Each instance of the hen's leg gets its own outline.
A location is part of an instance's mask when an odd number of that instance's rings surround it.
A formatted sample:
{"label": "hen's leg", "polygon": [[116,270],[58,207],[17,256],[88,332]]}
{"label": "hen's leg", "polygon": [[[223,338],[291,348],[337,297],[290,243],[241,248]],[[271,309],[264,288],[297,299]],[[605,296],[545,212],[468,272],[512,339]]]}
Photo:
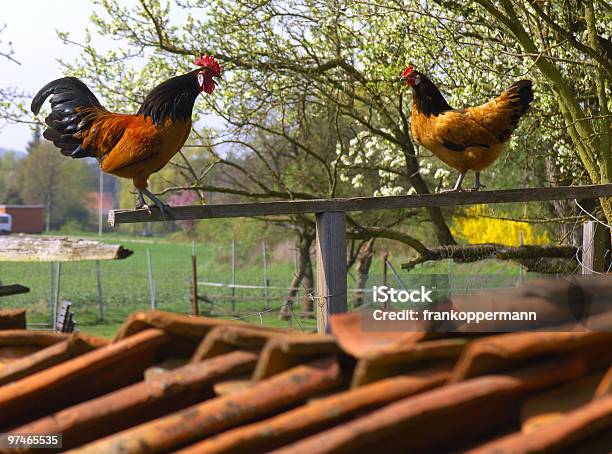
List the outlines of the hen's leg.
{"label": "hen's leg", "polygon": [[481,188],[486,188],[486,186],[482,185],[480,181],[480,172],[476,172],[475,175],[475,185],[472,189],[473,191],[477,191]]}
{"label": "hen's leg", "polygon": [[460,174],[453,189],[450,191],[462,191],[462,184],[467,172],[462,172],[464,173],[460,173]]}

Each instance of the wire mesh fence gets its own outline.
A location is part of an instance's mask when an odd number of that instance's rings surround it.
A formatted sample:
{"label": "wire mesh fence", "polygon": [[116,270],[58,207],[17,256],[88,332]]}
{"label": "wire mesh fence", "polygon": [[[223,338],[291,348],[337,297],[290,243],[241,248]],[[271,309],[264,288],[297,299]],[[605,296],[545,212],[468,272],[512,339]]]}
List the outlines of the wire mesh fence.
{"label": "wire mesh fence", "polygon": [[[94,262],[69,262],[61,264],[61,272],[58,280],[56,264],[42,263],[0,263],[0,282],[4,284],[20,283],[29,287],[31,292],[0,299],[0,308],[24,307],[28,309],[28,320],[34,326],[51,327],[53,301],[67,300],[71,302],[77,325],[82,328],[98,324],[121,324],[131,312],[152,309],[190,314],[192,308],[192,253],[196,253],[198,290],[200,314],[227,318],[273,326],[290,326],[305,329],[313,329],[315,325],[312,310],[314,299],[313,289],[300,286],[289,297],[291,283],[296,271],[295,255],[292,248],[281,258],[276,257],[271,247],[264,245],[242,245],[238,242],[223,244],[178,244],[150,241],[121,242],[136,252],[127,260]],[[539,277],[531,272],[528,277],[519,265],[500,273],[490,274],[486,272],[462,274],[451,260],[440,263],[436,271],[430,274],[408,273],[399,268],[401,260],[389,260],[387,273],[380,273],[381,263],[377,257],[367,278],[349,270],[348,280],[348,310],[363,310],[377,305],[373,298],[373,288],[385,285],[399,289],[435,288],[436,294],[444,296],[458,293],[519,287],[526,279]],[[279,320],[278,313],[290,301],[290,319]],[[608,248],[605,254],[606,272],[612,268],[612,253]],[[584,248],[596,247],[586,242]],[[578,266],[574,272],[578,273],[582,271]],[[365,288],[357,288],[359,282]]]}

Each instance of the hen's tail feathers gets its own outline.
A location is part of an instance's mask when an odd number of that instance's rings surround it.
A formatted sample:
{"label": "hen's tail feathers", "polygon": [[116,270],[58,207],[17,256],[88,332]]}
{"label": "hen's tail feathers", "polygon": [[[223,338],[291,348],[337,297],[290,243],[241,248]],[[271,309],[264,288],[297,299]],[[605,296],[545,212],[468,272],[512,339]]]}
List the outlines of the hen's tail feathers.
{"label": "hen's tail feathers", "polygon": [[95,96],[83,82],[74,77],[66,77],[52,81],[45,85],[34,97],[30,108],[34,114],[38,114],[45,100],[50,96],[51,112],[45,119],[47,127],[43,134],[45,138],[51,141],[60,149],[62,154],[74,158],[95,157],[94,150],[82,149],[83,134],[90,126],[99,113],[105,110]]}
{"label": "hen's tail feathers", "polygon": [[497,138],[502,142],[509,140],[512,133],[516,128],[520,119],[527,111],[531,103],[534,99],[532,88],[532,82],[529,80],[521,80],[514,83],[495,100],[501,104],[503,111],[509,115],[509,120],[508,127],[503,128],[497,132]]}
{"label": "hen's tail feathers", "polygon": [[528,80],[521,80],[512,84],[507,91],[511,93],[510,98],[516,101],[520,107],[520,112],[522,116],[528,109],[534,98],[532,87],[532,81]]}
{"label": "hen's tail feathers", "polygon": [[512,118],[512,126],[516,128],[518,121],[527,111],[534,98],[532,87],[532,81],[528,80],[521,80],[514,83],[506,90],[509,100],[515,109]]}

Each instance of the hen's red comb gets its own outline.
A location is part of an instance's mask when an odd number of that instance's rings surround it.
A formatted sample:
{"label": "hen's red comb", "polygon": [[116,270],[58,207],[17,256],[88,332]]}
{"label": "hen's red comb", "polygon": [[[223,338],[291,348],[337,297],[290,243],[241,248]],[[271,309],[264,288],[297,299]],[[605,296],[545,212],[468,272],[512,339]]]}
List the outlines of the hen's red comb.
{"label": "hen's red comb", "polygon": [[208,68],[212,71],[214,75],[218,76],[222,72],[219,64],[213,56],[207,54],[203,56],[201,54],[200,57],[195,59],[195,64],[204,68]]}
{"label": "hen's red comb", "polygon": [[403,76],[404,78],[411,74],[413,70],[413,65],[411,64],[406,68],[402,74],[402,78]]}

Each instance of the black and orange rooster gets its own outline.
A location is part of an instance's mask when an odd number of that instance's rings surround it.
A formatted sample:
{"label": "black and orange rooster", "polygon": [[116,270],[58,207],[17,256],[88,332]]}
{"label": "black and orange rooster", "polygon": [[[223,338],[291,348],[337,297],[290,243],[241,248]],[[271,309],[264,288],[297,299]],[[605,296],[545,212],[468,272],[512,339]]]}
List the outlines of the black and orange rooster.
{"label": "black and orange rooster", "polygon": [[199,68],[188,73],[167,80],[156,87],[149,93],[135,115],[108,112],[83,82],[74,77],[66,77],[55,80],[44,86],[33,99],[31,109],[34,114],[38,114],[44,101],[50,96],[51,112],[45,119],[47,126],[43,136],[60,149],[62,154],[74,158],[95,157],[104,172],[126,178],[131,178],[138,192],[139,201],[137,208],[145,207],[150,210],[144,199],[144,194],[165,214],[166,205],[147,189],[149,176],[163,168],[185,143],[190,133],[192,112],[196,98],[203,91],[209,94],[214,91],[217,83],[214,78],[220,76],[221,67],[212,55],[197,58],[195,63]]}
{"label": "black and orange rooster", "polygon": [[448,165],[458,170],[460,175],[453,190],[460,192],[462,183],[468,170],[475,171],[475,182],[474,191],[484,187],[480,182],[480,172],[494,162],[502,152],[516,127],[520,118],[525,114],[533,100],[532,82],[528,80],[521,80],[513,84],[498,97],[480,106],[463,109],[453,109],[446,101],[435,85],[423,74],[413,69],[412,64],[403,72],[400,80],[405,82],[412,90],[413,98],[411,125],[413,138]]}

